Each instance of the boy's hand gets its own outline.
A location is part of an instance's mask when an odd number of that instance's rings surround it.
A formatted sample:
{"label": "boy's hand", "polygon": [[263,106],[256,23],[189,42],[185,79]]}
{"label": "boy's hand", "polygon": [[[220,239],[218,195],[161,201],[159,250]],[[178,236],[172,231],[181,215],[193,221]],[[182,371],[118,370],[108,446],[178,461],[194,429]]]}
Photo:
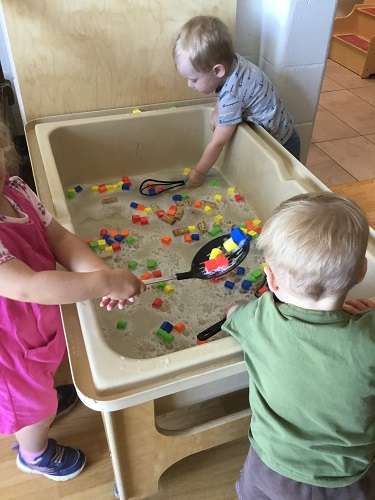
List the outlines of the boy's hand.
{"label": "boy's hand", "polygon": [[346,300],[343,305],[342,310],[347,313],[353,315],[366,312],[370,310],[375,309],[375,304],[371,299],[361,298],[360,299]]}
{"label": "boy's hand", "polygon": [[237,304],[232,305],[230,308],[228,308],[225,314],[226,318],[227,318],[240,306]]}
{"label": "boy's hand", "polygon": [[195,170],[197,169],[193,169],[189,172],[188,177],[188,181],[186,184],[187,187],[196,187],[200,186],[204,183],[205,175],[200,173]]}
{"label": "boy's hand", "polygon": [[146,285],[133,274],[129,271],[124,269],[111,269],[109,272],[109,277],[111,292],[102,298],[100,305],[102,307],[106,307],[109,312],[117,305],[119,309],[123,309],[127,301],[134,302],[134,297],[138,295],[146,290]]}

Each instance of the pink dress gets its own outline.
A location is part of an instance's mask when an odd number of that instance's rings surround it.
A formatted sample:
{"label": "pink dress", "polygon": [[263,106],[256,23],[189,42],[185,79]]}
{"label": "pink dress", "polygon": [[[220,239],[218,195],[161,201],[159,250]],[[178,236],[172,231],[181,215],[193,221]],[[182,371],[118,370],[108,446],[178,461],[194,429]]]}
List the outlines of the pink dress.
{"label": "pink dress", "polygon": [[[53,377],[56,370],[66,354],[66,347],[59,306],[20,302],[0,296],[0,434],[11,434],[27,426],[40,422],[55,412],[57,408],[57,398]],[[2,192],[9,200],[13,200],[13,205],[23,219],[0,216],[0,265],[13,258],[17,258],[36,271],[56,269],[56,263],[47,234],[46,227],[51,220],[40,202],[36,209],[28,193],[32,193],[21,179],[11,178],[6,183]]]}

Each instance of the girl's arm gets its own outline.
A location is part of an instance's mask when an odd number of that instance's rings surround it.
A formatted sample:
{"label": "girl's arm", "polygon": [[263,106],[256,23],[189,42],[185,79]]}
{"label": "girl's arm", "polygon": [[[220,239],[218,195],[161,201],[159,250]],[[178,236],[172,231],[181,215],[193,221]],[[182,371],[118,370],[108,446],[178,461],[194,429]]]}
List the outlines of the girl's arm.
{"label": "girl's arm", "polygon": [[87,272],[74,272],[53,270],[36,272],[19,260],[14,258],[0,265],[0,295],[12,299],[24,302],[33,302],[43,304],[66,304],[106,296],[116,301],[130,298],[144,290],[145,286],[135,275],[124,269],[110,269]]}
{"label": "girl's arm", "polygon": [[82,241],[74,234],[65,229],[65,228],[54,219],[53,218],[47,229],[47,231],[52,248],[56,261],[70,271],[82,272],[102,270],[107,270],[111,268],[99,257],[95,253],[87,244]]}
{"label": "girl's arm", "polygon": [[53,219],[47,229],[53,252],[57,262],[65,267],[70,271],[35,271],[21,261],[15,258],[0,264],[0,295],[8,298],[25,302],[33,302],[43,304],[68,304],[100,297],[104,297],[101,305],[106,306],[109,311],[120,301],[119,305],[121,309],[127,299],[139,294],[145,290],[145,285],[132,273],[126,269],[112,269],[104,262],[83,242],[76,236],[68,231]]}

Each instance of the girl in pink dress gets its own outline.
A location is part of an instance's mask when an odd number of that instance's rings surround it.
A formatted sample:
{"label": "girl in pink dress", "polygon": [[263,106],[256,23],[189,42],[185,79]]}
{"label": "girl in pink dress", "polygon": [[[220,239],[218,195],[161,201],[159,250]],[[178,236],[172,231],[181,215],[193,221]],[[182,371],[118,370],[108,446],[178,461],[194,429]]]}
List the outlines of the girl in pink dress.
{"label": "girl in pink dress", "polygon": [[[112,269],[78,238],[60,225],[43,206],[39,199],[19,177],[9,177],[5,169],[5,163],[14,151],[8,129],[0,122],[0,403],[0,434],[15,434],[19,447],[17,459],[17,467],[25,472],[42,474],[53,480],[63,481],[79,475],[85,464],[85,455],[78,449],[57,444],[55,440],[48,438],[50,426],[56,416],[58,400],[53,378],[57,368],[66,354],[65,338],[58,305],[102,297],[101,305],[109,310],[116,306],[123,308],[126,302],[145,290],[145,285],[134,275],[126,269]],[[60,263],[67,271],[56,271],[56,262]]]}

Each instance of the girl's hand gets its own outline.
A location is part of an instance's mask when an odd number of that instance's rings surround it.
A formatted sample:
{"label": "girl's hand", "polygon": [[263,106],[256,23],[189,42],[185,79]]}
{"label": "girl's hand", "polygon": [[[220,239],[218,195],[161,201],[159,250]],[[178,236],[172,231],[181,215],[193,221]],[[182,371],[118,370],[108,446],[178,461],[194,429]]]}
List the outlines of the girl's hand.
{"label": "girl's hand", "polygon": [[188,181],[186,184],[187,187],[198,187],[204,183],[205,175],[198,172],[194,169],[193,169],[189,172],[188,177]]}
{"label": "girl's hand", "polygon": [[125,306],[127,302],[134,302],[134,297],[130,297],[126,300],[123,299],[119,300],[111,299],[107,296],[104,296],[101,301],[100,303],[100,307],[106,307],[107,311],[111,311],[117,305],[120,310],[124,309]]}
{"label": "girl's hand", "polygon": [[117,305],[119,309],[123,309],[127,301],[134,302],[134,297],[138,295],[146,290],[146,285],[133,274],[129,271],[124,269],[111,269],[109,272],[109,280],[111,289],[110,293],[103,297],[100,303],[100,307],[105,307],[109,312]]}
{"label": "girl's hand", "polygon": [[366,312],[375,309],[375,304],[371,299],[361,298],[360,299],[346,300],[343,305],[342,310],[347,313],[353,315]]}

